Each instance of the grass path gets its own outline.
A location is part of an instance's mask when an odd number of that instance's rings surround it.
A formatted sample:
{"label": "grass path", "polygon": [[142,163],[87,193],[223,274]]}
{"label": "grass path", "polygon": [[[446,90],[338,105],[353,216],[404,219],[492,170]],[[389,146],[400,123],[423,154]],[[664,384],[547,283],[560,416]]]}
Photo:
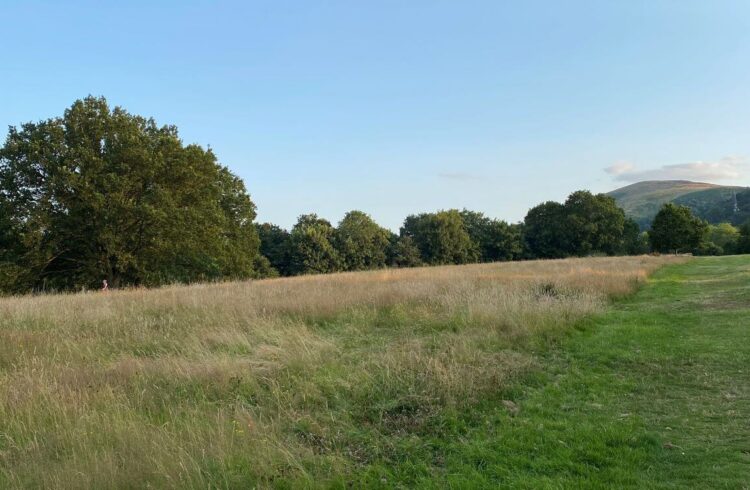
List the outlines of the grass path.
{"label": "grass path", "polygon": [[[468,488],[500,486],[522,488],[750,488],[750,257],[739,257],[700,258],[659,271],[639,293],[617,304],[606,314],[594,319],[546,355],[544,373],[504,394],[516,404],[489,402],[473,415],[461,414],[446,419],[446,431],[434,440],[400,448],[389,463],[369,468],[362,483],[387,486],[393,481],[409,482],[409,486]],[[429,455],[433,462],[426,466],[422,462]]]}

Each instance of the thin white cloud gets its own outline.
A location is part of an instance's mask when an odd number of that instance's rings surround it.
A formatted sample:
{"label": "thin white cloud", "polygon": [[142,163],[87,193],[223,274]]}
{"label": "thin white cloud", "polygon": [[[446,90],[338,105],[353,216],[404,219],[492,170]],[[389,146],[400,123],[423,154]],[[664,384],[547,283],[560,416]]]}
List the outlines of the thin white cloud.
{"label": "thin white cloud", "polygon": [[748,163],[745,158],[734,156],[729,156],[713,162],[699,161],[679,164],[667,165],[654,169],[639,170],[633,165],[627,162],[618,162],[604,169],[606,173],[614,176],[615,180],[626,182],[634,182],[650,180],[679,180],[702,181],[722,181],[739,179],[747,175]]}
{"label": "thin white cloud", "polygon": [[635,170],[635,166],[628,162],[620,161],[622,162],[617,162],[605,168],[604,171],[609,174],[617,176],[631,172]]}

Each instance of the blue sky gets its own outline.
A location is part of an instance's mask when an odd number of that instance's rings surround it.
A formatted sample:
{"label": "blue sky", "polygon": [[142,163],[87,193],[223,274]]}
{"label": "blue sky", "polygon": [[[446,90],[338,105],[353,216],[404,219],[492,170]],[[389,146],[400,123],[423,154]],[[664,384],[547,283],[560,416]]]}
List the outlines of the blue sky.
{"label": "blue sky", "polygon": [[222,162],[243,178],[259,210],[259,219],[290,227],[300,213],[315,212],[336,223],[348,209],[363,209],[384,225],[396,230],[407,214],[453,207],[474,209],[510,221],[521,220],[530,206],[546,200],[561,200],[574,189],[606,191],[643,178],[684,178],[750,186],[747,158],[750,154],[750,2],[742,1],[431,1],[104,2],[0,1],[0,123],[6,126],[60,115],[75,99],[93,94],[165,124],[176,124],[185,142],[211,146]]}

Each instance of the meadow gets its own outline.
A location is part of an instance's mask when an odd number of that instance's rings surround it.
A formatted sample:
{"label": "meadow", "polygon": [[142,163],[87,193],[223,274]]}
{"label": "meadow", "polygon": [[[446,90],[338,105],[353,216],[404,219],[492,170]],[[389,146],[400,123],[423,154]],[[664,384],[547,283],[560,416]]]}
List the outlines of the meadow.
{"label": "meadow", "polygon": [[644,256],[517,262],[375,271],[240,282],[100,292],[1,298],[0,308],[0,488],[212,488],[393,486],[398,484],[430,486],[449,477],[442,447],[485,429],[487,409],[512,418],[519,412],[520,387],[541,384],[553,351],[584,321],[603,314],[611,302],[633,294],[653,271],[665,265],[684,262],[686,258]]}

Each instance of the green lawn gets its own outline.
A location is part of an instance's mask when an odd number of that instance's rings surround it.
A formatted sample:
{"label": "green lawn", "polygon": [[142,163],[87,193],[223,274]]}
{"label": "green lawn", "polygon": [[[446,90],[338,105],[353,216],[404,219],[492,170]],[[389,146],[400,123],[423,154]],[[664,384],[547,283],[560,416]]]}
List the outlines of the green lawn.
{"label": "green lawn", "polygon": [[639,293],[612,306],[608,313],[586,323],[558,346],[539,350],[542,362],[538,373],[470,413],[449,414],[420,438],[414,434],[397,439],[390,451],[379,461],[364,468],[358,477],[363,485],[389,487],[397,483],[406,486],[469,488],[485,487],[552,488],[750,488],[750,257],[744,256],[693,259],[687,263],[666,268],[655,274]]}

